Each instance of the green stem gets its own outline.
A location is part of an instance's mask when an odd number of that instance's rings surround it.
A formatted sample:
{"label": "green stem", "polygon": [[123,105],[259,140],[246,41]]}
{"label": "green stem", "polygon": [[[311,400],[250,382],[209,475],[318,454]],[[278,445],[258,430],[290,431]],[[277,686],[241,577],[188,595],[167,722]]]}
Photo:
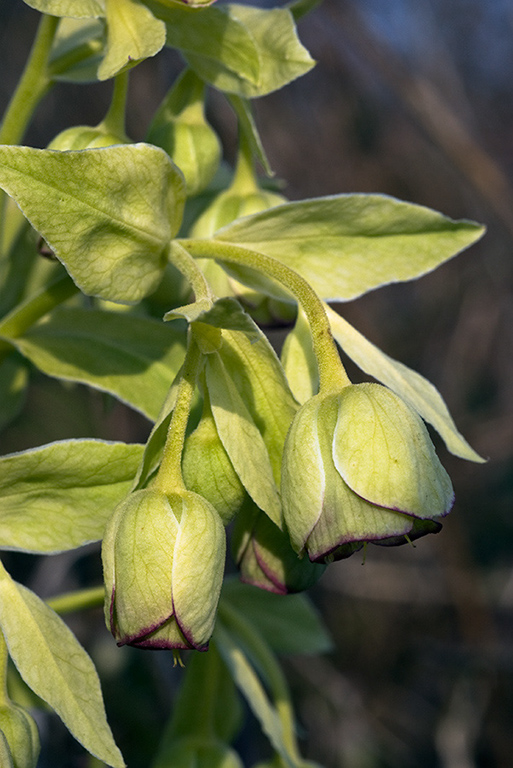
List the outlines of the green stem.
{"label": "green stem", "polygon": [[16,338],[22,335],[38,320],[60,304],[75,294],[79,290],[67,273],[65,274],[40,292],[17,307],[0,322],[0,344],[0,358],[12,350],[12,346],[7,340]]}
{"label": "green stem", "polygon": [[58,17],[44,15],[41,19],[31,52],[16,90],[6,110],[0,130],[0,144],[17,144],[22,137],[33,113],[38,103],[52,83],[48,71],[48,58],[59,21]]}
{"label": "green stem", "polygon": [[155,479],[155,487],[165,493],[170,493],[186,489],[183,479],[181,467],[181,461],[187,425],[197,378],[202,360],[202,356],[198,346],[190,332],[186,356],[182,368],[181,377],[177,392],[175,405],[169,426],[166,442],[160,467]]}
{"label": "green stem", "polygon": [[255,168],[252,149],[249,140],[244,132],[240,129],[239,134],[239,147],[236,166],[234,176],[229,191],[236,192],[241,195],[247,195],[259,191],[259,187],[255,175]]}
{"label": "green stem", "polygon": [[129,73],[126,71],[121,73],[114,78],[114,87],[111,102],[107,114],[98,127],[105,131],[121,138],[127,138],[125,132],[125,123],[126,105],[128,89],[128,81]]}
{"label": "green stem", "polygon": [[0,706],[8,704],[10,700],[7,689],[7,679],[8,659],[9,657],[7,645],[3,634],[0,630]]}
{"label": "green stem", "polygon": [[193,257],[209,258],[252,268],[278,281],[292,293],[302,307],[308,320],[312,336],[313,348],[317,361],[319,372],[319,390],[325,394],[339,390],[351,382],[342,364],[332,335],[329,321],[321,299],[302,276],[278,260],[263,254],[238,246],[213,240],[182,239],[178,241]]}
{"label": "green stem", "polygon": [[225,626],[233,631],[240,639],[251,654],[262,671],[269,686],[282,727],[283,738],[290,755],[295,762],[302,762],[298,748],[295,730],[293,709],[287,683],[283,672],[275,656],[268,645],[249,623],[225,601],[221,601],[218,608],[219,616]]}
{"label": "green stem", "polygon": [[190,254],[175,240],[170,242],[169,253],[169,260],[183,275],[189,283],[194,293],[196,302],[202,299],[213,301],[215,297],[209,284],[204,274]]}
{"label": "green stem", "polygon": [[105,591],[103,584],[102,586],[79,590],[62,594],[46,600],[47,605],[60,615],[76,611],[102,606],[104,601]]}

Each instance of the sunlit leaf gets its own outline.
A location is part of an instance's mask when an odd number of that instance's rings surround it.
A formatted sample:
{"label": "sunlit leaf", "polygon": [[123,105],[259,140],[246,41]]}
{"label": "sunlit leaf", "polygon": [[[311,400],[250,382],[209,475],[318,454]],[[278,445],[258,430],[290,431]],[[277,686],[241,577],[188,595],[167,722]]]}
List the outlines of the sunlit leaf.
{"label": "sunlit leaf", "polygon": [[47,553],[68,550],[102,538],[105,525],[114,508],[129,490],[143,454],[143,445],[105,442],[93,440],[72,440],[57,442],[27,451],[0,457],[0,548]]}
{"label": "sunlit leaf", "polygon": [[26,4],[40,12],[54,16],[63,17],[82,18],[101,17],[105,15],[103,3],[98,0],[25,0]]}
{"label": "sunlit leaf", "polygon": [[155,55],[165,45],[166,33],[165,26],[161,20],[155,18],[149,9],[137,0],[106,0],[107,31],[107,43],[105,51],[105,56],[98,69],[98,76],[101,81],[112,77],[126,68],[136,65],[139,61]]}
{"label": "sunlit leaf", "polygon": [[[469,246],[482,236],[485,228],[468,220],[455,221],[427,208],[407,203],[386,196],[357,194],[327,197],[284,204],[227,225],[214,235],[215,240],[245,247],[273,257],[300,273],[324,299],[349,300],[379,286],[420,277]],[[251,286],[253,278],[249,271],[230,265],[230,272]]]}
{"label": "sunlit leaf", "polygon": [[99,680],[93,662],[58,615],[30,590],[12,580],[5,570],[0,565],[0,625],[9,649],[9,653],[23,679],[34,692],[54,709],[77,740],[92,754],[113,768],[125,768],[123,758],[115,744],[106,719]]}
{"label": "sunlit leaf", "polygon": [[169,242],[180,225],[185,197],[184,182],[180,172],[161,149],[145,144],[136,144],[78,151],[62,152],[11,146],[0,147],[0,185],[16,202],[32,224],[43,236],[56,255],[65,265],[76,284],[86,293],[125,303],[137,302],[156,288],[161,278],[166,261],[165,252]]}

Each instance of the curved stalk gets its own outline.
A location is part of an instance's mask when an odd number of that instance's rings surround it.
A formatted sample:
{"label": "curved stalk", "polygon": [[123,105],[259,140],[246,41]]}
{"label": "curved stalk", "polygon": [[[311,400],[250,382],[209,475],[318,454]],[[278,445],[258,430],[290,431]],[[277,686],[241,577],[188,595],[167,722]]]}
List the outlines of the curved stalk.
{"label": "curved stalk", "polygon": [[312,335],[313,347],[318,366],[320,391],[326,394],[339,389],[351,383],[341,361],[332,335],[330,325],[322,301],[309,284],[302,276],[278,260],[261,253],[238,246],[214,240],[181,239],[177,241],[194,257],[209,258],[252,268],[278,281],[292,293],[302,307],[307,317]]}

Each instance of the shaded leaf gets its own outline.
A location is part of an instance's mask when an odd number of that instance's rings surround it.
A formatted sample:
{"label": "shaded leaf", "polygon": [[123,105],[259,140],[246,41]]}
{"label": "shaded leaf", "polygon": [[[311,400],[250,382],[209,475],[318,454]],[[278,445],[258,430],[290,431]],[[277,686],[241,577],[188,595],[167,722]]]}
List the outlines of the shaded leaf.
{"label": "shaded leaf", "polygon": [[12,340],[17,349],[44,373],[62,379],[81,382],[112,394],[154,421],[183,360],[185,351],[185,335],[182,328],[165,325],[157,320],[121,313],[73,308],[58,308],[22,336]]}

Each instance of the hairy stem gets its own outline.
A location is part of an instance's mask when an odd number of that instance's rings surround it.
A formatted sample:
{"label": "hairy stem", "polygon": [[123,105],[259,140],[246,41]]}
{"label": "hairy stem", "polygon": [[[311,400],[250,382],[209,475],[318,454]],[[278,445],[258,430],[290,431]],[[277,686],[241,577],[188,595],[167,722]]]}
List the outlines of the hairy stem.
{"label": "hairy stem", "polygon": [[341,361],[331,332],[331,328],[322,302],[308,282],[299,274],[281,262],[264,254],[238,246],[214,240],[182,239],[178,241],[193,257],[209,258],[252,268],[278,281],[292,293],[302,307],[307,317],[311,330],[314,353],[316,357],[319,371],[320,391],[327,394],[351,383]]}

